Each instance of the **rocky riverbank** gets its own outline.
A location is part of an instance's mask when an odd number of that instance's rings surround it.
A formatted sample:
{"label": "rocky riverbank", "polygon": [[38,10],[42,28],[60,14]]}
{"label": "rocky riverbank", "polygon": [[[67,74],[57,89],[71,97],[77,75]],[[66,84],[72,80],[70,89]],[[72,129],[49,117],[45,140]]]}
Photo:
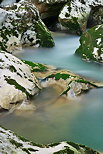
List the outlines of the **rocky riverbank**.
{"label": "rocky riverbank", "polygon": [[[43,0],[45,1],[38,0],[34,1],[24,0],[19,1],[13,0],[15,1],[10,2],[10,6],[5,4],[9,4],[6,0],[2,0],[1,4],[0,13],[0,111],[9,111],[15,109],[35,110],[35,105],[30,103],[30,99],[39,93],[43,88],[47,87],[52,86],[59,89],[58,97],[64,97],[69,100],[78,97],[83,93],[88,91],[94,88],[103,87],[103,83],[91,81],[83,77],[77,75],[67,70],[63,70],[42,64],[34,63],[27,61],[23,61],[12,55],[12,53],[19,52],[24,46],[47,47],[54,47],[54,42],[51,33],[41,19],[46,19],[46,22],[48,22],[48,18],[53,17],[58,18],[56,28],[62,31],[62,28],[72,33],[82,34],[80,41],[81,44],[78,50],[75,52],[80,55],[87,60],[91,60],[103,63],[103,14],[101,10],[103,9],[103,4],[102,0],[81,1],[79,0],[74,1],[74,0],[68,1],[70,0]],[[95,154],[99,153],[87,147],[73,143],[69,142],[64,142],[51,145],[38,145],[18,137],[12,132],[1,127],[0,128],[0,153],[18,153],[31,153],[46,154],[53,153],[68,153],[87,154],[91,153]],[[90,21],[94,23],[90,26],[98,25],[88,31],[84,33]],[[95,9],[98,8],[98,10]]]}
{"label": "rocky riverbank", "polygon": [[59,154],[64,153],[71,154],[69,153],[86,154],[100,154],[94,150],[83,145],[75,144],[77,143],[67,142],[56,143],[49,145],[40,145],[29,141],[22,137],[18,137],[15,133],[9,130],[3,129],[5,128],[0,127],[0,153],[4,154],[5,153],[9,154],[13,153],[18,154],[47,154],[45,153],[50,154]]}

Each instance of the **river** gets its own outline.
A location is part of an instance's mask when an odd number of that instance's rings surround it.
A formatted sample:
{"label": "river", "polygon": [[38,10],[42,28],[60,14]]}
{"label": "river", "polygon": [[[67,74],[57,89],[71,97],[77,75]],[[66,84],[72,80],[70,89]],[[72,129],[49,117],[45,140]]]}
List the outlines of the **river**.
{"label": "river", "polygon": [[[33,114],[21,115],[17,113],[12,113],[6,116],[2,116],[0,119],[0,124],[7,128],[12,130],[21,135],[37,143],[42,143],[44,144],[56,142],[65,141],[65,140],[75,142],[86,145],[99,151],[103,151],[103,88],[99,88],[91,90],[87,93],[82,95],[78,100],[71,102],[66,102],[62,103],[62,99],[59,103],[50,103],[55,93],[52,89],[45,89],[34,101],[34,103],[38,103],[39,108]],[[82,61],[80,57],[79,57],[74,54],[76,49],[79,45],[79,37],[77,36],[60,33],[54,33],[53,36],[56,44],[54,48],[35,48],[31,47],[27,48],[21,53],[17,55],[19,58],[31,61],[36,62],[52,65],[61,68],[68,69],[73,72],[92,79],[100,81],[103,81],[103,65],[97,63],[89,62]]]}

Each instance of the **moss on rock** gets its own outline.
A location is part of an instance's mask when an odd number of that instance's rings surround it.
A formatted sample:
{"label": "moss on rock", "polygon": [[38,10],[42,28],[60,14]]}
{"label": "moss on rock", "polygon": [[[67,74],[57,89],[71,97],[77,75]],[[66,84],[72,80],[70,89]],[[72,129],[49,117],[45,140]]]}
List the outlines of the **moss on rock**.
{"label": "moss on rock", "polygon": [[102,63],[103,63],[103,25],[100,25],[96,26],[92,28],[83,34],[80,39],[80,47],[76,50],[76,54],[80,55],[83,59],[95,61]]}
{"label": "moss on rock", "polygon": [[0,154],[4,154],[5,153],[9,154],[13,153],[18,154],[36,154],[34,153],[41,154],[39,153],[44,154],[70,154],[68,153],[72,154],[76,153],[77,154],[99,154],[98,152],[90,148],[83,145],[82,145],[75,143],[70,144],[72,143],[70,142],[62,142],[54,144],[48,145],[39,145],[32,142],[28,140],[22,140],[22,138],[18,136],[13,132],[9,130],[3,129],[5,128],[0,127]]}
{"label": "moss on rock", "polygon": [[34,26],[36,30],[38,41],[40,45],[40,46],[45,47],[53,47],[54,46],[54,42],[48,29],[47,29],[42,21],[37,21],[39,22],[35,22]]}
{"label": "moss on rock", "polygon": [[[67,71],[61,71],[63,70],[59,71],[58,71],[54,73],[50,73],[52,74],[48,76],[44,79],[42,80],[46,81],[46,86],[47,84],[49,85],[55,82],[55,84],[57,83],[64,87],[64,89],[60,95],[67,95],[67,97],[73,97],[81,94],[86,91],[87,91],[92,88],[95,87],[96,87],[96,85],[89,81],[75,74],[71,74],[71,73]],[[43,85],[45,85],[44,82]]]}
{"label": "moss on rock", "polygon": [[76,33],[80,35],[82,34],[82,32],[86,30],[87,22],[90,12],[91,8],[85,3],[85,4],[78,0],[79,1],[75,1],[73,0],[71,1],[64,5],[64,6],[59,15],[59,20],[62,26],[66,27],[67,28],[69,32],[74,33]]}
{"label": "moss on rock", "polygon": [[34,72],[43,72],[47,71],[47,69],[46,65],[45,65],[38,63],[34,63],[30,61],[27,61],[23,60],[23,62],[31,67],[31,71]]}
{"label": "moss on rock", "polygon": [[20,60],[14,56],[6,52],[2,51],[0,53],[0,105],[2,108],[9,109],[12,107],[12,104],[21,103],[29,97],[37,93],[40,88],[39,84],[34,74],[33,75],[30,67],[29,67]]}
{"label": "moss on rock", "polygon": [[25,61],[23,62],[30,66],[32,71],[40,81],[42,88],[46,87],[51,86],[55,87],[57,85],[58,88],[58,85],[61,90],[59,92],[59,96],[64,96],[64,95],[68,98],[80,95],[81,94],[86,91],[87,91],[92,88],[101,87],[103,87],[103,83],[100,83],[89,80],[79,76],[69,71],[57,69],[53,67],[37,63],[29,62],[30,61]]}
{"label": "moss on rock", "polygon": [[4,14],[1,21],[0,22],[0,49],[3,50],[10,52],[12,52],[16,50],[20,50],[22,47],[23,46],[38,46],[49,47],[53,47],[54,46],[54,42],[50,32],[49,31],[43,23],[40,18],[39,13],[35,6],[31,3],[26,1],[20,1],[19,3],[15,3],[15,4],[11,6],[7,6],[3,9],[0,8],[0,11],[1,17],[3,13]]}
{"label": "moss on rock", "polygon": [[93,26],[92,22],[95,22],[95,26],[96,24],[100,24],[103,23],[103,14],[102,12],[103,2],[102,0],[98,1],[100,0],[90,0],[92,1],[86,0],[81,1],[79,0],[71,0],[66,4],[65,4],[61,11],[59,15],[59,20],[62,26],[66,27],[67,28],[69,32],[74,33],[76,33],[80,35],[84,32],[86,31],[88,21],[89,17],[92,21],[90,22],[91,26]]}

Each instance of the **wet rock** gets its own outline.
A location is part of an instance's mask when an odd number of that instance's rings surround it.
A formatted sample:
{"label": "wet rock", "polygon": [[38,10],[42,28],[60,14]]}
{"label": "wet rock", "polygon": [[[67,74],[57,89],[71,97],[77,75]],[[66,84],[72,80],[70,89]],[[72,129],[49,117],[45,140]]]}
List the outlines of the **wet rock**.
{"label": "wet rock", "polygon": [[37,93],[40,88],[38,84],[38,82],[36,78],[32,73],[30,67],[29,67],[20,60],[14,56],[10,54],[3,51],[1,51],[0,54],[0,104],[1,108],[8,109],[9,111],[13,105],[20,104],[25,100],[31,96]]}
{"label": "wet rock", "polygon": [[31,101],[32,100],[25,100],[27,101],[23,101],[20,105],[15,108],[15,112],[13,108],[12,112],[13,110],[17,116],[24,116],[25,117],[26,116],[27,117],[35,112],[37,108]]}
{"label": "wet rock", "polygon": [[27,154],[46,154],[44,153],[49,154],[63,153],[67,154],[71,153],[84,154],[90,153],[95,154],[100,154],[94,150],[83,145],[81,145],[71,142],[64,142],[56,143],[48,145],[40,145],[29,141],[22,137],[18,137],[15,133],[9,130],[3,129],[5,128],[0,127],[0,152],[1,154],[8,153],[6,154],[14,153],[18,154],[20,153],[25,154],[29,153]]}
{"label": "wet rock", "polygon": [[[4,9],[0,9],[0,15],[2,20],[0,20],[0,46],[1,50],[6,50],[4,51],[12,52],[16,50],[20,50],[22,46],[35,46],[49,47],[53,47],[54,45],[54,43],[50,33],[44,24],[41,20],[39,16],[39,13],[35,6],[31,3],[22,0],[22,1],[11,6],[6,6]],[[3,14],[3,18],[2,16]]]}
{"label": "wet rock", "polygon": [[[93,19],[91,20],[96,20],[95,24],[99,24],[99,23],[103,22],[102,18],[103,18],[101,11],[101,9],[99,8],[103,7],[103,1],[101,0],[90,0],[92,1],[86,0],[81,1],[79,0],[74,0],[70,1],[66,4],[65,5],[61,11],[59,15],[59,20],[61,24],[62,25],[67,28],[69,32],[76,33],[80,35],[86,30],[88,19],[90,15],[90,13],[92,13],[91,17],[93,14]],[[98,16],[97,13],[91,10],[95,10],[93,9],[95,8],[97,7],[100,9],[97,12],[98,12]],[[98,20],[95,19],[99,18],[98,19]]]}
{"label": "wet rock", "polygon": [[66,96],[69,100],[70,98],[74,98],[79,95],[80,95],[85,92],[89,91],[91,88],[102,87],[103,87],[103,83],[91,81],[88,79],[86,79],[75,74],[71,72],[66,70],[56,69],[56,68],[41,64],[34,63],[27,61],[23,61],[30,66],[32,70],[35,74],[36,76],[40,81],[41,85],[43,88],[51,86],[52,87],[58,92],[58,97],[61,96]]}
{"label": "wet rock", "polygon": [[97,26],[96,26],[92,28],[83,34],[80,39],[80,45],[78,49],[76,50],[76,54],[80,55],[82,58],[87,60],[88,61],[92,61],[90,60],[98,62],[103,63],[103,25],[99,25]]}
{"label": "wet rock", "polygon": [[62,92],[58,95],[60,96],[64,96],[63,95],[67,96],[68,99],[73,98],[74,98],[79,95],[85,92],[90,90],[91,88],[95,88],[96,86],[97,85],[93,84],[87,80],[83,78],[81,78],[81,77],[74,74],[69,73],[71,72],[61,70],[60,71],[56,71],[52,73],[41,81],[41,85],[42,87],[46,87],[52,85],[57,85],[62,88]]}

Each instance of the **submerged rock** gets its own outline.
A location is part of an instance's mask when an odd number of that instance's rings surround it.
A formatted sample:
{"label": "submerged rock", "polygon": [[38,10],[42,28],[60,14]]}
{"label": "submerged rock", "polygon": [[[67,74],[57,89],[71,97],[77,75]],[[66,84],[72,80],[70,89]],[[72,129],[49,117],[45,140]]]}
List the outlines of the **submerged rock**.
{"label": "submerged rock", "polygon": [[0,46],[1,50],[6,50],[4,51],[12,52],[16,50],[17,48],[19,51],[23,44],[23,46],[31,46],[53,47],[54,45],[54,43],[50,33],[44,24],[41,20],[39,16],[38,10],[36,8],[33,4],[26,1],[22,1],[18,3],[11,6],[7,6],[3,9],[0,9],[1,19],[0,22]]}
{"label": "submerged rock", "polygon": [[83,59],[90,60],[98,62],[103,63],[103,25],[100,25],[96,26],[92,28],[83,34],[80,39],[80,47],[76,50],[76,54],[80,55]]}
{"label": "submerged rock", "polygon": [[10,109],[13,105],[21,103],[29,97],[37,93],[39,89],[38,81],[37,81],[36,77],[32,73],[30,67],[29,67],[20,60],[14,56],[10,54],[3,51],[1,51],[0,54],[0,107],[4,108],[5,109]]}
{"label": "submerged rock", "polygon": [[42,79],[41,84],[42,87],[46,87],[52,85],[60,85],[58,86],[62,87],[62,92],[58,95],[61,96],[65,96],[69,99],[74,98],[76,98],[76,96],[80,95],[85,92],[91,89],[91,88],[95,88],[96,86],[96,85],[89,81],[75,74],[73,74],[70,72],[63,70],[58,70],[60,71],[56,71],[47,76],[47,77]]}
{"label": "submerged rock", "polygon": [[39,154],[58,154],[56,153],[60,154],[63,153],[67,154],[71,153],[82,154],[99,154],[99,153],[92,149],[83,145],[77,144],[78,143],[68,142],[64,142],[56,143],[48,145],[40,145],[29,141],[22,137],[19,137],[12,132],[12,131],[4,129],[5,128],[0,127],[0,153],[3,154],[5,153],[9,154],[13,153],[18,154],[36,154],[34,153]]}
{"label": "submerged rock", "polygon": [[[79,0],[72,0],[70,1],[66,4],[65,5],[61,11],[59,15],[59,20],[61,24],[62,25],[68,29],[71,33],[76,33],[80,35],[86,30],[88,19],[90,15],[90,12],[92,17],[93,15],[93,19],[91,20],[97,19],[97,15],[98,17],[99,15],[98,20],[96,20],[95,24],[103,23],[102,17],[103,19],[103,13],[102,15],[101,10],[97,11],[98,12],[98,16],[96,12],[95,14],[94,11],[92,11],[95,7],[99,9],[102,7],[103,7],[103,1],[101,0],[90,0],[92,1],[86,0],[81,1]],[[91,22],[92,24],[92,21]]]}
{"label": "submerged rock", "polygon": [[65,96],[69,99],[74,98],[79,95],[91,89],[91,88],[102,87],[103,87],[103,83],[97,83],[93,81],[91,81],[73,73],[69,71],[57,69],[52,67],[41,64],[33,63],[28,61],[24,61],[24,63],[28,64],[32,69],[32,72],[34,72],[36,76],[40,81],[42,87],[45,88],[43,87],[53,86],[53,88],[55,88],[59,91],[59,95],[57,96]]}

